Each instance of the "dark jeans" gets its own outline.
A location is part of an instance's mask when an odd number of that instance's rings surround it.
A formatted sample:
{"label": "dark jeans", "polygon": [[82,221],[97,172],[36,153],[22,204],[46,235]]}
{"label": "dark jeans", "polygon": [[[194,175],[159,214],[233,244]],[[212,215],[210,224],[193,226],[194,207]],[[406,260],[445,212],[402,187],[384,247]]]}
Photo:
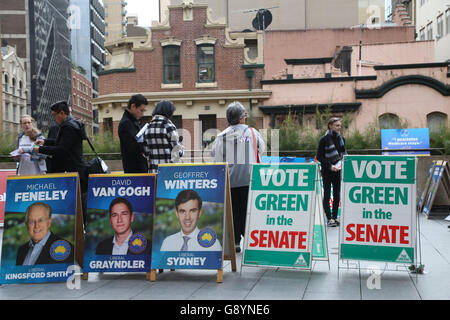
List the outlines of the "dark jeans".
{"label": "dark jeans", "polygon": [[232,204],[234,232],[235,244],[240,244],[241,235],[244,236],[245,232],[246,216],[249,188],[249,186],[245,186],[241,187],[231,188],[231,200]]}
{"label": "dark jeans", "polygon": [[[324,192],[323,203],[324,211],[328,220],[337,218],[340,200],[341,173],[341,171],[335,172],[328,170],[322,170],[322,176]],[[331,213],[330,211],[330,205],[329,203],[331,195],[331,186],[333,186],[333,208]]]}

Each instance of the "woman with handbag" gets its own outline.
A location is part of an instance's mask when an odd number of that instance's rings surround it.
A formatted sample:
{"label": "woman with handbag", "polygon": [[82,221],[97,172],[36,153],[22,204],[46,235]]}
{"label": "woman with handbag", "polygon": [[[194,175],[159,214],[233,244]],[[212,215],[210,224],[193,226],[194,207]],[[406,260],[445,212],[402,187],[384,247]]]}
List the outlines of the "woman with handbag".
{"label": "woman with handbag", "polygon": [[235,101],[228,106],[226,112],[227,122],[230,125],[215,138],[212,148],[212,156],[215,162],[228,162],[230,178],[232,208],[233,214],[235,243],[237,252],[240,252],[240,241],[245,232],[246,214],[250,180],[251,164],[260,162],[260,158],[265,149],[265,144],[259,132],[245,124],[247,116],[246,110],[241,103]]}

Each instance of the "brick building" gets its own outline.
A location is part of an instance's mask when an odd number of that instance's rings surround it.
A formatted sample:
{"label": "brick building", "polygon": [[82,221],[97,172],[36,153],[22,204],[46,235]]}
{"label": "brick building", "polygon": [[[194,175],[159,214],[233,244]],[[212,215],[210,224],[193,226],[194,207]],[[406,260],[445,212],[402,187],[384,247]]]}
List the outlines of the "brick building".
{"label": "brick building", "polygon": [[[241,101],[246,107],[248,111],[252,110],[258,128],[262,126],[262,113],[254,106],[270,96],[271,92],[262,90],[260,84],[263,74],[261,39],[262,32],[253,32],[245,35],[246,39],[242,38],[232,38],[225,23],[213,21],[206,5],[183,4],[169,6],[169,15],[167,20],[151,25],[151,31],[144,36],[128,37],[104,44],[112,55],[110,63],[100,75],[99,84],[99,97],[93,101],[98,109],[100,130],[112,132],[117,138],[117,127],[130,96],[136,93],[143,93],[151,103],[144,118],[148,121],[156,103],[162,99],[167,99],[174,102],[176,109],[173,120],[177,128],[185,130],[181,133],[184,137],[183,143],[187,149],[197,149],[216,135],[215,129],[222,130],[227,126],[225,111],[228,104],[235,100]],[[259,56],[249,58],[246,42],[257,42],[255,51]]]}
{"label": "brick building", "polygon": [[75,118],[79,118],[84,122],[88,135],[92,134],[93,121],[92,114],[92,83],[83,75],[76,70],[72,69],[72,114]]}

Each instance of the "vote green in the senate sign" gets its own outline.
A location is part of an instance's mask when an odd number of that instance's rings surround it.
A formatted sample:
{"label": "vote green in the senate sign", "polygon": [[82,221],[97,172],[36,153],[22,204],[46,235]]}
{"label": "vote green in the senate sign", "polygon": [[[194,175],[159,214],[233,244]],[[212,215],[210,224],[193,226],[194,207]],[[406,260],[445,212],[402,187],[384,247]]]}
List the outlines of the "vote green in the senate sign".
{"label": "vote green in the senate sign", "polygon": [[274,165],[259,164],[253,165],[249,198],[243,265],[273,266],[309,269],[311,264],[315,199],[315,193],[317,166],[313,164],[280,164]]}
{"label": "vote green in the senate sign", "polygon": [[340,236],[340,259],[381,261],[399,263],[413,263],[416,255],[416,168],[416,158],[409,156],[346,156],[344,160],[343,183],[343,213]]}

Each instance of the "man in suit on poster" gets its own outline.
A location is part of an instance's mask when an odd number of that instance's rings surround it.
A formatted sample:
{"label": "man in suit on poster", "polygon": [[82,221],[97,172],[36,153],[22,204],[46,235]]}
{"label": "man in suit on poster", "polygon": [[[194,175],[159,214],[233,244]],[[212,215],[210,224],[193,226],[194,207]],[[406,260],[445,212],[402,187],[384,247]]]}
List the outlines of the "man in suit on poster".
{"label": "man in suit on poster", "polygon": [[30,237],[30,241],[19,247],[16,258],[16,265],[34,265],[47,264],[66,263],[73,264],[74,260],[74,250],[73,245],[69,242],[52,233],[50,229],[52,221],[52,209],[48,204],[41,202],[35,202],[26,209],[25,222]]}
{"label": "man in suit on poster", "polygon": [[133,233],[132,227],[131,225],[135,217],[131,203],[125,198],[118,197],[111,202],[109,208],[109,217],[111,226],[116,234],[108,238],[99,243],[96,249],[96,255],[133,255],[140,254],[138,255],[151,254],[151,241],[147,239],[140,233]]}

